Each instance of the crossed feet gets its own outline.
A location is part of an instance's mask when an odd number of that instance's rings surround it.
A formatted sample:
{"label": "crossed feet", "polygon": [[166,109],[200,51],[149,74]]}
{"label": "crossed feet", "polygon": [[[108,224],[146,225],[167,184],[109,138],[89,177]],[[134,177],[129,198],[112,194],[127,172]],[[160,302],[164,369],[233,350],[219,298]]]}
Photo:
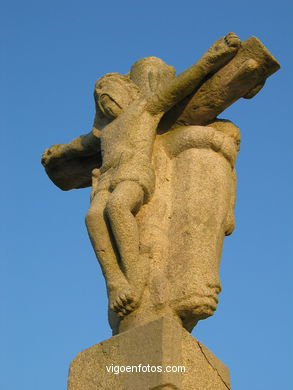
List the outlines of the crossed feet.
{"label": "crossed feet", "polygon": [[132,312],[138,305],[139,301],[139,297],[134,293],[133,289],[130,285],[126,278],[122,278],[118,281],[114,281],[116,282],[108,286],[109,296],[109,306],[111,310],[115,312],[118,316],[122,317]]}

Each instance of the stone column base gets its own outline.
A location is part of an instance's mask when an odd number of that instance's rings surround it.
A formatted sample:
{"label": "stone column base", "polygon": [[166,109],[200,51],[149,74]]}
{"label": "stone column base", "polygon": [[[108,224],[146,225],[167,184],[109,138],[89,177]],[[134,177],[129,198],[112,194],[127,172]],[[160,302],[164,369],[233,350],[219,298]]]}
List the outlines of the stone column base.
{"label": "stone column base", "polygon": [[[70,366],[68,384],[68,390],[210,390],[225,390],[230,389],[229,370],[215,355],[176,322],[166,317],[162,317],[156,320],[112,337],[81,352],[75,357]],[[175,370],[174,365],[178,372],[166,372],[171,369]],[[126,370],[117,374],[118,366],[120,371]],[[156,367],[157,372],[152,372]]]}

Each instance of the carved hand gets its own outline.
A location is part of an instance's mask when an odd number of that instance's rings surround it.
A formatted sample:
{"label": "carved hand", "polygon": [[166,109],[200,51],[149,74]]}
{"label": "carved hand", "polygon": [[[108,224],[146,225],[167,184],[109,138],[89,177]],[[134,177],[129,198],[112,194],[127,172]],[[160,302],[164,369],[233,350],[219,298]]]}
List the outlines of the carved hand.
{"label": "carved hand", "polygon": [[225,65],[228,61],[234,57],[238,50],[241,44],[240,38],[234,33],[230,32],[225,36],[216,41],[204,55],[201,59],[203,63],[208,65],[209,70],[214,72],[218,70],[221,66]]}
{"label": "carved hand", "polygon": [[50,165],[51,166],[58,164],[61,160],[65,158],[65,154],[66,150],[65,148],[66,144],[55,144],[45,150],[43,154],[41,159],[42,165],[46,167],[46,166]]}

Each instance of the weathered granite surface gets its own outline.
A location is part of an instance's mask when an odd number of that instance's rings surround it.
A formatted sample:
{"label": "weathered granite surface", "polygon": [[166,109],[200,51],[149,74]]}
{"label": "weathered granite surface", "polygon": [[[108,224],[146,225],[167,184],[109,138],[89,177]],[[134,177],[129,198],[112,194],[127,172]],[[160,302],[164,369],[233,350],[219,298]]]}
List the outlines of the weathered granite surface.
{"label": "weathered granite surface", "polygon": [[50,178],[62,189],[80,188],[92,184],[91,205],[86,218],[87,229],[96,255],[106,279],[109,299],[109,320],[114,333],[145,323],[162,315],[169,316],[179,322],[190,331],[198,321],[212,315],[216,308],[221,287],[219,276],[219,265],[224,236],[231,234],[234,228],[234,209],[236,185],[235,161],[240,145],[240,131],[232,122],[216,119],[218,114],[240,97],[250,98],[259,91],[268,77],[279,68],[279,64],[257,38],[251,37],[243,42],[232,32],[214,43],[211,47],[195,64],[176,77],[174,68],[155,56],[138,60],[132,67],[129,74],[110,73],[103,76],[97,81],[95,88],[96,115],[92,131],[73,140],[67,144],[54,145],[45,151],[42,161]]}
{"label": "weathered granite surface", "polygon": [[[230,388],[229,370],[214,354],[179,325],[168,318],[161,317],[149,323],[112,337],[81,352],[75,357],[70,366],[68,385],[68,390],[95,390],[99,389],[108,390],[180,390],[226,390]],[[114,374],[114,366],[133,367],[137,368],[128,368],[129,372]],[[173,369],[178,372],[165,372]],[[160,372],[153,367],[159,367]]]}
{"label": "weathered granite surface", "polygon": [[[216,117],[226,108],[241,97],[250,98],[260,91],[268,77],[279,69],[279,64],[255,36],[242,42],[233,32],[214,43],[197,62],[176,77],[176,69],[157,57],[142,58],[132,65],[129,74],[111,73],[102,76],[96,83],[94,93],[96,112],[92,131],[65,144],[54,145],[44,151],[42,162],[49,177],[62,190],[92,186],[90,207],[86,217],[86,225],[93,248],[106,280],[109,302],[109,322],[115,336],[80,353],[71,363],[68,390],[143,389],[213,390],[230,388],[228,370],[210,351],[189,334],[198,321],[211,316],[216,309],[221,288],[219,269],[224,236],[232,234],[235,225],[234,212],[236,193],[235,161],[240,148],[240,129],[231,122]],[[128,373],[116,375],[107,372],[105,366],[118,365],[186,365],[186,374],[160,372],[141,375]]]}

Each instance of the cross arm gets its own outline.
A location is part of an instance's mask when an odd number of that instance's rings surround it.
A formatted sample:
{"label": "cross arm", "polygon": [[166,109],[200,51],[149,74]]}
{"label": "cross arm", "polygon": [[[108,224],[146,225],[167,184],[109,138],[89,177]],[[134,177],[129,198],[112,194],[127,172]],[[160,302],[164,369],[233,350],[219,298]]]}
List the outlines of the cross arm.
{"label": "cross arm", "polygon": [[87,187],[91,185],[91,173],[94,168],[98,168],[102,163],[100,139],[100,131],[94,127],[91,132],[77,137],[68,143],[66,144],[56,144],[45,150],[42,157],[42,163],[45,168],[46,172],[55,185],[64,190]]}

